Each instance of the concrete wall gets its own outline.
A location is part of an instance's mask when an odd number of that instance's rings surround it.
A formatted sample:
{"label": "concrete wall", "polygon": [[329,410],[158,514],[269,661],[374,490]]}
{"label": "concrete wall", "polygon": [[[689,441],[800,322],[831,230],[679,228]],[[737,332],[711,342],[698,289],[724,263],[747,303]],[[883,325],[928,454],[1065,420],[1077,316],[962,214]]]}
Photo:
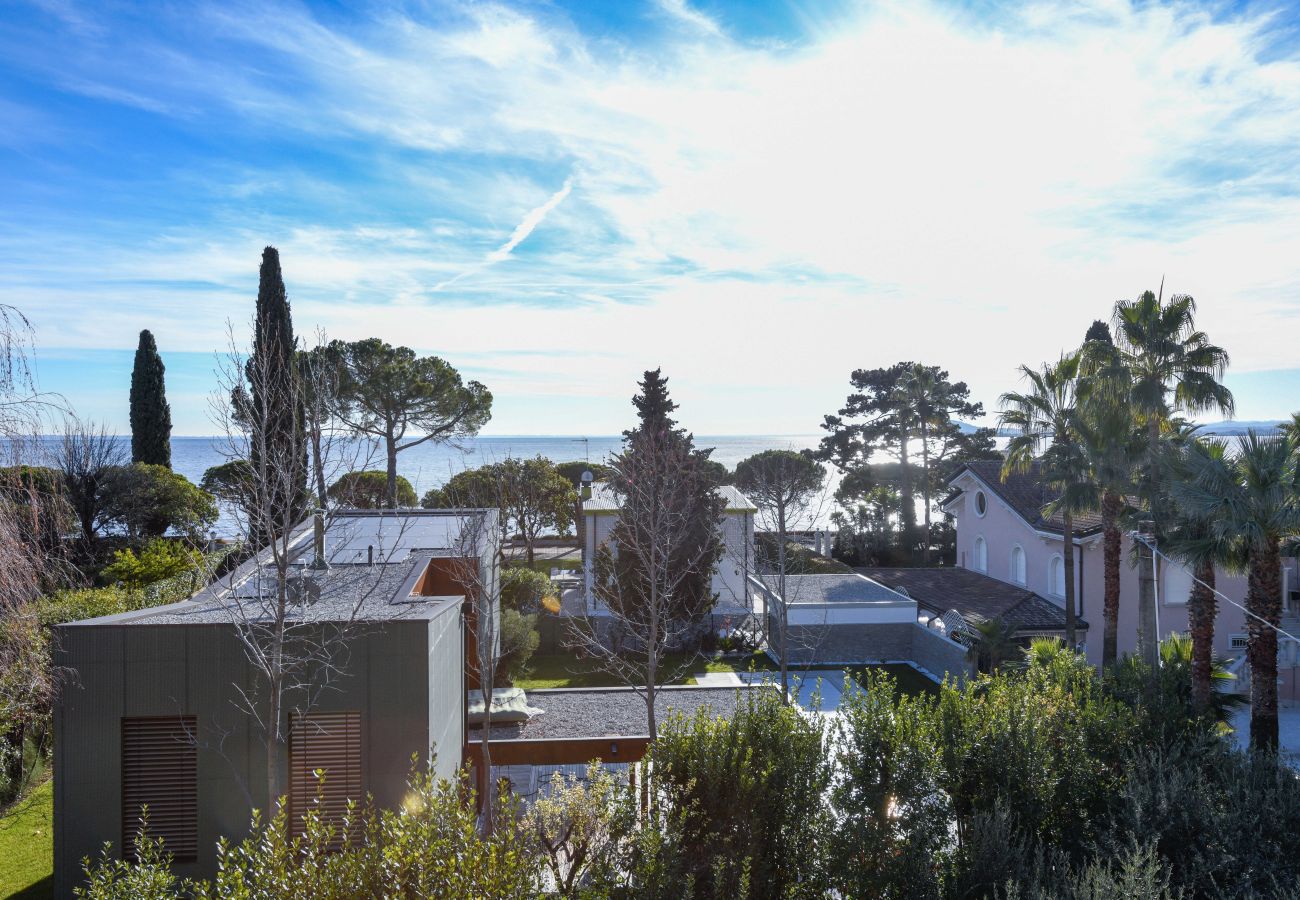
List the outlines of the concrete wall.
{"label": "concrete wall", "polygon": [[972,667],[967,654],[967,648],[928,628],[918,625],[913,633],[911,662],[940,679],[950,675],[960,682],[972,673]]}
{"label": "concrete wall", "polygon": [[[173,625],[109,624],[60,627],[57,660],[72,676],[55,710],[55,895],[63,898],[80,879],[80,860],[97,854],[106,840],[119,852],[123,843],[121,815],[121,717],[192,714],[198,717],[198,861],[176,866],[179,876],[204,876],[214,872],[216,838],[244,836],[251,807],[268,809],[265,744],[253,721],[238,709],[240,688],[257,697],[257,682],[231,625]],[[463,691],[459,604],[451,604],[435,621],[384,622],[351,637],[347,675],[321,694],[315,709],[362,711],[362,786],[380,805],[395,806],[402,801],[413,755],[425,759],[436,741],[439,751],[438,772],[451,775],[461,760]],[[279,765],[288,765],[282,748]]]}

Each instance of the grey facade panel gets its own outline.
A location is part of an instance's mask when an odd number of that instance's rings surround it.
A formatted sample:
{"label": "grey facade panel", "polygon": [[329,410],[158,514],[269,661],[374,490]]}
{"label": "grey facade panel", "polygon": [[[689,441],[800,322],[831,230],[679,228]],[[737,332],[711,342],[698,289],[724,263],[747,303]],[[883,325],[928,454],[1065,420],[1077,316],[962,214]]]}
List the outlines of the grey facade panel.
{"label": "grey facade panel", "polygon": [[[56,708],[55,849],[55,895],[64,898],[81,879],[81,859],[97,856],[106,840],[121,851],[121,717],[190,713],[198,717],[198,861],[175,867],[179,876],[204,876],[213,872],[217,837],[238,839],[246,834],[251,807],[267,810],[266,751],[261,733],[242,707],[242,692],[257,697],[257,678],[232,625],[104,625],[59,627],[58,661],[72,676]],[[459,604],[448,604],[445,612],[431,619],[371,623],[349,637],[346,674],[320,693],[313,708],[321,710],[359,710],[363,718],[363,786],[381,805],[396,806],[404,797],[413,759],[425,761],[432,740],[448,741],[446,753],[439,755],[439,774],[453,773],[460,762],[463,685],[453,675],[462,665]],[[279,748],[280,764],[285,765],[283,746]]]}

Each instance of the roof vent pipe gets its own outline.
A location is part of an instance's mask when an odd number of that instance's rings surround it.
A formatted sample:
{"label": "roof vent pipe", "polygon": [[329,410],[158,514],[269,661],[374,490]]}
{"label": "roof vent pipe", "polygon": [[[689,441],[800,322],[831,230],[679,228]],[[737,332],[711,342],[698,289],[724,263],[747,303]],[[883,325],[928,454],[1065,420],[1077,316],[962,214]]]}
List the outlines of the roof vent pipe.
{"label": "roof vent pipe", "polygon": [[317,508],[314,513],[313,534],[314,555],[309,567],[313,570],[323,571],[329,568],[325,555],[325,535],[324,510]]}

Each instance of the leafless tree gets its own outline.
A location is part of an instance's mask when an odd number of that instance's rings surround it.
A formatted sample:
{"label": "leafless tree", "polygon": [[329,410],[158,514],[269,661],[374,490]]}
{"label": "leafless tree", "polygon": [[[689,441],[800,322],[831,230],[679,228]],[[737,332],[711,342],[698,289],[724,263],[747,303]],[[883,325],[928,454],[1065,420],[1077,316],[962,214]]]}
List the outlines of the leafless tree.
{"label": "leafless tree", "polygon": [[756,519],[761,530],[769,540],[757,544],[759,577],[767,589],[763,591],[764,613],[761,620],[769,645],[777,650],[783,696],[788,704],[790,699],[789,666],[792,646],[796,645],[810,656],[816,651],[815,638],[822,630],[792,634],[789,619],[790,604],[799,602],[801,582],[789,576],[808,574],[806,553],[792,554],[792,534],[816,526],[829,503],[829,492],[824,468],[809,457],[792,451],[770,450],[746,459],[737,467],[737,485],[758,508]]}
{"label": "leafless tree", "polygon": [[635,690],[646,704],[648,734],[652,740],[658,736],[655,703],[658,682],[674,676],[666,671],[665,659],[670,650],[692,640],[716,599],[708,587],[723,549],[719,531],[724,505],[690,445],[669,435],[647,429],[636,432],[622,454],[614,458],[615,476],[610,483],[621,505],[610,541],[597,550],[593,591],[608,614],[571,619],[570,643],[597,661],[602,669]]}
{"label": "leafless tree", "polygon": [[[210,406],[220,431],[217,449],[229,460],[248,460],[247,475],[229,486],[227,511],[243,541],[262,539],[261,547],[248,547],[249,561],[210,584],[205,597],[225,609],[256,678],[251,687],[237,686],[241,710],[255,722],[265,741],[268,800],[284,794],[282,767],[291,712],[306,714],[347,671],[350,640],[363,625],[358,614],[379,586],[383,565],[390,561],[404,526],[400,517],[392,519],[393,528],[380,540],[373,566],[349,565],[330,570],[323,550],[327,542],[336,544],[348,538],[322,508],[311,521],[299,519],[300,504],[283,502],[301,490],[312,438],[301,417],[286,417],[278,410],[301,408],[317,386],[304,383],[312,370],[305,366],[296,378],[285,379],[269,365],[241,350],[232,332],[228,351],[218,364],[219,388]],[[327,616],[310,614],[310,607],[319,603],[330,610]],[[321,468],[346,465],[345,460],[325,458]],[[299,423],[286,433],[285,418]],[[255,405],[246,399],[255,393],[263,400]]]}
{"label": "leafless tree", "polygon": [[104,514],[101,492],[104,479],[109,470],[128,462],[124,446],[105,426],[83,421],[69,414],[64,421],[62,437],[54,452],[54,463],[61,476],[63,491],[81,529],[83,541],[88,551],[93,546]]}

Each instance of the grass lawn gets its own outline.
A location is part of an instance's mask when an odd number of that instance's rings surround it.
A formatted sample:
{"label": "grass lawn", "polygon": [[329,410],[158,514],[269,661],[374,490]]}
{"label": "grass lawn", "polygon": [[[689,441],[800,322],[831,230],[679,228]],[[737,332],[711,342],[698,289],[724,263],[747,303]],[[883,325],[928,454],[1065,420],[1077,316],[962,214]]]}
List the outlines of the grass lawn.
{"label": "grass lawn", "polygon": [[[601,670],[594,660],[580,659],[568,654],[539,654],[530,658],[527,675],[515,680],[515,686],[528,690],[552,688],[570,688],[623,686],[623,682]],[[687,654],[668,654],[663,665],[668,675],[684,670],[679,678],[661,683],[678,684],[695,684],[693,675],[700,672],[719,672],[748,671],[752,667],[756,670],[771,670],[771,664],[765,655],[757,655],[740,660],[734,659],[713,658]]]}
{"label": "grass lawn", "polygon": [[854,667],[851,672],[856,681],[861,682],[868,671],[881,671],[893,677],[901,693],[908,695],[925,695],[938,696],[940,685],[910,666],[903,664],[889,664],[885,665]]}
{"label": "grass lawn", "polygon": [[53,803],[52,780],[47,780],[14,804],[0,816],[0,897],[29,899],[52,897],[52,815]]}

